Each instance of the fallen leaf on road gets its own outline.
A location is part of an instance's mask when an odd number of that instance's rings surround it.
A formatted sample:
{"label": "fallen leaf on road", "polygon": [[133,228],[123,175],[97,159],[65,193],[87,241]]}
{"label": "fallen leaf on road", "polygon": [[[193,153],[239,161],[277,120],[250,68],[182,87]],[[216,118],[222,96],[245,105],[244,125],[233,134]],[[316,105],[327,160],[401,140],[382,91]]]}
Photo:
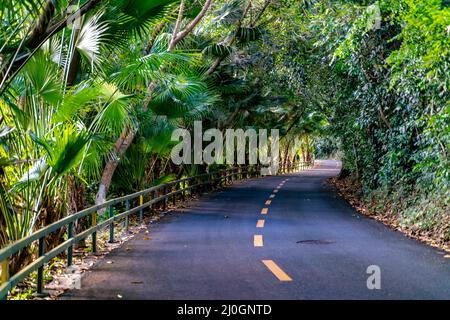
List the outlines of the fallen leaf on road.
{"label": "fallen leaf on road", "polygon": [[145,237],[147,236],[143,237],[143,240],[150,240],[150,237]]}
{"label": "fallen leaf on road", "polygon": [[131,284],[141,284],[144,282],[140,281],[131,281]]}

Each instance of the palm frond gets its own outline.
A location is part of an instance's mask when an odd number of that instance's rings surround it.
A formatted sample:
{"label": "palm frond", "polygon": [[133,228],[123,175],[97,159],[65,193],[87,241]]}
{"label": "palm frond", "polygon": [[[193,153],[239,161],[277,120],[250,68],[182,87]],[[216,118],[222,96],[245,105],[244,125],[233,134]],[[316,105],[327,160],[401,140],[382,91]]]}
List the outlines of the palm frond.
{"label": "palm frond", "polygon": [[54,123],[63,122],[71,119],[83,108],[90,102],[97,98],[99,94],[98,89],[94,86],[89,86],[89,84],[82,84],[75,88],[74,88],[66,93],[62,102],[54,114],[52,119]]}
{"label": "palm frond", "polygon": [[116,23],[111,24],[111,30],[110,34],[116,45],[124,46],[127,42],[123,41],[131,36],[145,41],[146,36],[151,33],[151,29],[159,22],[164,19],[170,19],[171,12],[173,12],[174,4],[178,0],[151,0],[147,1],[137,0],[119,0],[114,2],[114,8],[108,11],[106,17],[109,21],[113,21]]}
{"label": "palm frond", "polygon": [[207,56],[214,57],[224,58],[232,54],[234,49],[230,46],[225,45],[221,44],[213,44],[208,46],[203,50],[203,54]]}
{"label": "palm frond", "polygon": [[103,106],[98,115],[97,120],[99,132],[110,132],[116,135],[120,134],[124,127],[125,127],[131,123],[130,114],[131,110],[128,101],[131,96],[126,95],[119,91],[117,87],[112,84],[106,83],[101,85],[100,91],[103,98],[106,101]]}
{"label": "palm frond", "polygon": [[139,57],[134,61],[130,61],[115,73],[111,75],[111,78],[122,90],[129,91],[141,90],[147,87],[150,83],[164,78],[166,76],[161,72],[163,68],[168,68],[175,67],[179,70],[183,68],[187,68],[188,64],[197,60],[198,56],[197,54],[178,52],[170,52],[164,51],[162,52],[152,52],[145,56]]}
{"label": "palm frond", "polygon": [[48,163],[52,167],[52,171],[55,173],[57,178],[73,168],[81,161],[84,149],[89,141],[90,138],[86,131],[80,131],[73,125],[69,125],[64,127],[57,127],[55,134],[58,134],[59,138],[51,145],[50,156]]}
{"label": "palm frond", "polygon": [[77,40],[76,47],[81,54],[88,60],[90,64],[95,65],[101,62],[100,48],[102,44],[107,43],[107,32],[109,29],[108,23],[104,21],[100,21],[103,15],[103,10],[95,14],[87,20],[81,28],[79,36]]}
{"label": "palm frond", "polygon": [[236,37],[239,41],[241,43],[247,43],[253,41],[258,40],[262,34],[261,29],[258,27],[240,27],[236,35]]}
{"label": "palm frond", "polygon": [[24,69],[25,78],[31,83],[35,94],[41,97],[50,104],[55,105],[61,100],[62,96],[60,81],[58,77],[59,72],[55,63],[48,58],[43,52],[40,52],[34,56],[29,63],[27,63]]}
{"label": "palm frond", "polygon": [[212,23],[216,24],[216,25],[220,24],[228,26],[236,25],[237,22],[241,19],[243,12],[243,0],[235,0],[231,1],[221,4],[218,8],[213,11],[213,16]]}
{"label": "palm frond", "polygon": [[166,76],[162,84],[158,87],[150,104],[150,108],[155,114],[164,115],[171,119],[185,117],[193,119],[200,119],[205,113],[207,109],[217,101],[217,96],[213,90],[201,78],[197,76],[179,74],[177,75]]}

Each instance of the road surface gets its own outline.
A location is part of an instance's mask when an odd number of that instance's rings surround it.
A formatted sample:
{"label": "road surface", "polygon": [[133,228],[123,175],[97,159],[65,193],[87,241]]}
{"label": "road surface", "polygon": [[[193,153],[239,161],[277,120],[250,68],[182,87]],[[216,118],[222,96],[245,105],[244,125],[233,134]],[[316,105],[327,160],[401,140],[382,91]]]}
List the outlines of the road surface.
{"label": "road surface", "polygon": [[338,174],[340,164],[336,161],[321,161],[316,168],[299,173],[242,181],[222,191],[206,195],[186,209],[167,216],[149,227],[149,234],[140,234],[121,248],[111,253],[82,278],[81,289],[68,291],[62,299],[119,299],[159,299],[450,299],[450,260],[438,249],[427,246],[358,213],[324,183],[327,178]]}

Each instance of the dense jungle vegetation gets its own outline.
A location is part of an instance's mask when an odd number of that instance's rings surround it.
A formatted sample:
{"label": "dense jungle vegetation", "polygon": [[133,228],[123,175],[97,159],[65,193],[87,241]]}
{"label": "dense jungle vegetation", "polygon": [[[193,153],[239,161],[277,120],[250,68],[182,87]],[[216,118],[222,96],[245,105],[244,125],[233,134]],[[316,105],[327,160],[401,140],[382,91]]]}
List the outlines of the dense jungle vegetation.
{"label": "dense jungle vegetation", "polygon": [[[25,0],[0,2],[0,247],[23,237],[41,227],[108,198],[131,193],[162,182],[219,168],[199,165],[174,166],[170,160],[171,134],[175,128],[192,128],[194,120],[203,120],[203,128],[275,128],[281,130],[281,161],[290,162],[296,154],[302,159],[336,157],[343,159],[342,177],[357,187],[357,195],[376,212],[393,217],[403,226],[430,236],[442,243],[450,241],[449,195],[450,187],[449,147],[450,143],[450,2],[446,0],[381,0],[377,1],[311,0],[56,0]],[[13,273],[32,252],[24,252],[10,265]]]}

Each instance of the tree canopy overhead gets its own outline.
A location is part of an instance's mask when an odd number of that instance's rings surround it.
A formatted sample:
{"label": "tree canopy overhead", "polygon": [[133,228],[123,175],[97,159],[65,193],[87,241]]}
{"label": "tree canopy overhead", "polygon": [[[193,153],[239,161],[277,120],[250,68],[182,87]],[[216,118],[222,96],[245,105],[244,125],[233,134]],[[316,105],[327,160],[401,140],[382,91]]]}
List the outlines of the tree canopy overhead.
{"label": "tree canopy overhead", "polygon": [[0,247],[29,234],[38,228],[110,197],[131,193],[161,182],[217,168],[221,166],[176,166],[170,161],[171,133],[177,128],[192,129],[194,120],[202,120],[205,128],[275,128],[281,130],[281,162],[334,156],[343,159],[343,172],[361,187],[361,196],[375,208],[387,208],[404,225],[438,235],[439,241],[450,241],[449,208],[450,173],[449,156],[450,134],[449,64],[450,48],[450,3],[445,0],[380,0],[376,1],[312,0],[183,0],[179,1],[147,0],[26,0],[0,2],[0,49]]}

